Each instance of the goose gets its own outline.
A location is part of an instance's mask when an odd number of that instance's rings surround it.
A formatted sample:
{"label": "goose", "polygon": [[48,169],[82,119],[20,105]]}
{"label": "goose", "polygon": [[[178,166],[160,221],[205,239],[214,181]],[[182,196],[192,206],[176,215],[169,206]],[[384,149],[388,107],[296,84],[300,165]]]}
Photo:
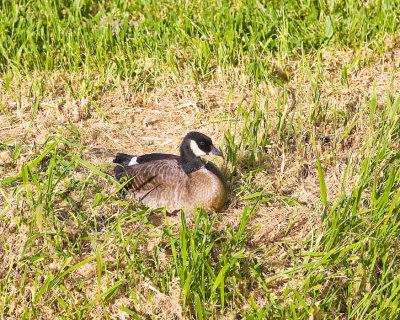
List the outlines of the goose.
{"label": "goose", "polygon": [[182,209],[190,211],[201,206],[207,213],[219,211],[227,200],[228,191],[227,186],[220,171],[211,163],[203,161],[200,157],[211,154],[221,156],[223,155],[213,144],[211,138],[197,131],[191,131],[184,138],[180,146],[180,156],[169,154],[155,153],[136,156],[123,153],[118,153],[113,162],[117,164],[114,170],[115,175],[118,180],[130,179],[127,186],[133,193],[134,198],[150,208],[157,208],[166,207],[168,213],[175,213]]}

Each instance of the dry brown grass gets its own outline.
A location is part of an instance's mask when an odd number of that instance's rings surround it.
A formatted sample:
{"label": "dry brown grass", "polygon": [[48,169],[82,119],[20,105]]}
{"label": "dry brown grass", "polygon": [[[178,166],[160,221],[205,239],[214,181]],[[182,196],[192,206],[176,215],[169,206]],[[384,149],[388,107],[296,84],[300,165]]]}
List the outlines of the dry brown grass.
{"label": "dry brown grass", "polygon": [[[31,126],[33,95],[30,91],[32,83],[44,75],[36,74],[31,80],[15,76],[10,85],[11,91],[2,90],[0,102],[4,111],[0,116],[0,142],[15,138],[15,144],[22,144],[26,146],[15,167],[11,167],[11,149],[0,152],[0,171],[5,176],[12,176],[20,171],[21,165],[31,160],[35,145],[43,142],[49,134],[62,133],[65,137],[74,136],[68,121],[73,123],[81,134],[82,144],[86,146],[85,160],[97,166],[111,162],[117,152],[140,154],[155,152],[177,153],[182,137],[190,130],[199,130],[211,136],[218,146],[229,123],[214,120],[225,115],[235,116],[239,101],[251,108],[253,91],[245,76],[242,83],[237,83],[230,100],[228,83],[221,73],[211,82],[196,84],[187,77],[179,82],[172,76],[159,79],[160,85],[146,92],[133,92],[129,81],[110,76],[104,89],[98,88],[94,95],[74,98],[67,86],[70,79],[75,86],[75,91],[80,92],[79,84],[86,77],[95,82],[98,75],[56,73],[46,76],[46,93],[40,101],[37,117]],[[248,226],[249,230],[259,226],[248,241],[247,247],[252,250],[265,244],[265,249],[254,253],[254,257],[276,273],[285,269],[292,263],[285,246],[297,251],[297,245],[319,229],[321,221],[319,183],[314,152],[311,141],[302,146],[295,140],[283,154],[276,145],[266,151],[264,167],[249,183],[254,183],[271,193],[296,199],[300,205],[289,205],[282,199],[259,207]],[[331,109],[349,116],[349,124],[357,119],[357,104],[363,105],[376,91],[380,108],[385,100],[387,90],[394,94],[400,93],[400,78],[393,67],[400,67],[400,49],[394,47],[381,57],[370,51],[358,57],[353,52],[328,49],[321,55],[322,73],[318,77],[316,68],[318,57],[309,60],[316,63],[309,68],[315,71],[316,81],[321,94],[321,105],[328,101]],[[93,319],[104,318],[103,307],[115,319],[128,319],[127,314],[118,309],[118,304],[134,309],[155,319],[182,319],[188,317],[180,302],[179,283],[172,284],[168,295],[161,292],[152,283],[138,275],[131,275],[136,278],[137,301],[120,290],[112,303],[105,306],[99,303],[85,317]],[[328,155],[325,160],[325,176],[329,199],[334,199],[340,189],[345,168],[351,162],[370,132],[367,115],[337,147],[333,155],[334,126],[332,111],[328,111],[327,126],[316,127],[317,147]],[[300,60],[288,61],[290,80],[286,84],[291,93],[285,107],[286,117],[299,124],[300,130],[310,130],[308,120],[313,108],[311,86]],[[29,237],[29,227],[15,222],[16,206],[10,205],[2,218],[10,222],[0,225],[0,282],[20,257],[23,247]],[[67,283],[66,290],[78,301],[83,298],[94,299],[99,293],[96,278],[96,261],[74,270],[74,278],[86,282],[88,290],[79,291],[75,282]],[[230,225],[236,228],[240,222],[240,214],[246,202],[234,194],[243,182],[241,175],[233,178],[231,186],[231,199],[224,214],[220,215],[216,228],[221,230]],[[273,115],[276,102],[284,96],[282,90],[271,82],[259,86],[259,101],[268,100]],[[112,264],[118,249],[110,239],[103,247],[106,252],[102,258]],[[122,214],[123,207],[102,207],[92,215],[109,216]],[[12,271],[14,287],[8,288],[10,295],[17,292],[24,270]],[[51,304],[41,307],[41,319],[53,319],[57,316]],[[269,283],[271,292],[277,295],[287,284],[286,278]],[[16,317],[22,313],[24,307],[29,307],[29,300],[12,301]],[[156,238],[148,238],[140,250],[151,252],[160,239]],[[88,241],[85,248],[85,256],[77,257],[75,263],[95,253],[95,244]],[[79,226],[70,222],[65,231],[71,239],[80,231]],[[352,64],[348,76],[349,88],[342,81],[342,66]],[[29,278],[29,270],[22,296],[29,296],[34,280]],[[102,277],[104,286],[110,286],[116,280],[112,272]],[[159,234],[163,224],[162,215],[158,214],[161,221],[153,230],[146,230],[148,234]],[[124,227],[125,234],[141,228],[140,222]],[[335,136],[342,136],[349,127],[338,125]],[[266,298],[263,293],[255,291],[255,297],[261,305]],[[6,186],[0,196],[0,208],[7,197]],[[114,187],[99,179],[105,190],[112,192]],[[262,254],[278,244],[280,248],[267,256]],[[352,175],[344,188],[349,189],[357,177]],[[54,209],[62,214],[65,203],[58,203]],[[96,103],[106,116],[106,121],[91,103]],[[55,259],[49,267],[55,270],[61,267]],[[165,255],[160,259],[167,264],[170,257]],[[75,180],[86,172],[76,172]],[[66,292],[55,292],[62,296]],[[115,90],[108,89],[115,84]]]}

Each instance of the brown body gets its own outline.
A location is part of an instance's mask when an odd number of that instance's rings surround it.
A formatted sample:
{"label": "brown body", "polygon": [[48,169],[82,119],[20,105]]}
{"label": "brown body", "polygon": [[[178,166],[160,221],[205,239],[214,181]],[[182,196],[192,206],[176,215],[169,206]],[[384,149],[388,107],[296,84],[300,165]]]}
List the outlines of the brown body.
{"label": "brown body", "polygon": [[170,158],[147,162],[142,164],[136,164],[127,167],[116,177],[119,178],[125,176],[133,179],[129,185],[134,197],[139,201],[152,208],[167,207],[168,212],[173,212],[180,209],[192,209],[200,207],[209,212],[219,211],[223,206],[227,200],[227,188],[221,174],[217,168],[208,163],[204,163],[204,166],[197,170],[187,174],[182,168],[179,157],[175,156]]}

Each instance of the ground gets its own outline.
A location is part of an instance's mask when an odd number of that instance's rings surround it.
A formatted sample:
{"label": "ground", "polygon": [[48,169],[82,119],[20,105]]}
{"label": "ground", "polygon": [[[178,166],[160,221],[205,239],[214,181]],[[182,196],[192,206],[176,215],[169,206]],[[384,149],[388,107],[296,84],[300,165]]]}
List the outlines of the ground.
{"label": "ground", "polygon": [[[213,76],[196,77],[180,63],[156,72],[150,58],[138,62],[136,77],[122,76],[119,72],[79,68],[75,71],[59,68],[45,71],[33,68],[28,72],[5,73],[1,80],[0,121],[0,218],[0,318],[9,319],[104,319],[201,319],[274,318],[329,319],[390,317],[397,311],[398,185],[398,105],[400,54],[397,35],[388,33],[379,51],[366,45],[355,48],[332,44],[281,59],[279,54],[268,58],[273,66],[262,82],[235,64],[225,67],[214,56],[207,60]],[[166,216],[163,210],[150,210],[135,202],[112,177],[112,160],[118,151],[137,155],[154,152],[178,153],[183,136],[192,129],[208,134],[224,153],[224,159],[209,158],[223,170],[230,189],[229,201],[222,212],[207,215],[199,211],[195,223],[187,226],[180,216]],[[115,20],[111,20],[110,34],[119,32]]]}

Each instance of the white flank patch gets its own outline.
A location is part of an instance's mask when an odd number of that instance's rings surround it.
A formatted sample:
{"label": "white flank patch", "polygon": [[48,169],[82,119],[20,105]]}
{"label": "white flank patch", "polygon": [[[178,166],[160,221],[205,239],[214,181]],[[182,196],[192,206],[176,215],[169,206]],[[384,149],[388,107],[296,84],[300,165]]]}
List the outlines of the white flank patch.
{"label": "white flank patch", "polygon": [[136,164],[137,164],[137,157],[132,157],[128,165],[130,166]]}
{"label": "white flank patch", "polygon": [[193,140],[191,140],[190,143],[190,147],[195,156],[199,157],[202,156],[206,155],[206,153],[198,147],[197,143]]}

